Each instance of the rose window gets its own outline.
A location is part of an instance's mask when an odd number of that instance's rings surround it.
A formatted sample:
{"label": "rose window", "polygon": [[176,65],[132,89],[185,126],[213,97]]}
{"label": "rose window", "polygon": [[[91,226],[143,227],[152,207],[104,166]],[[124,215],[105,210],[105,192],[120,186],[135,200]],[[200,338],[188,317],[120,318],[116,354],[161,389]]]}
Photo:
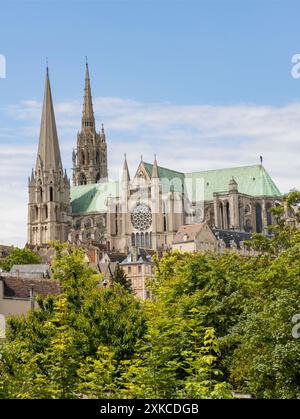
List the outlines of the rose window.
{"label": "rose window", "polygon": [[147,230],[151,225],[152,223],[152,216],[150,208],[146,205],[144,204],[140,204],[135,207],[131,215],[131,217],[132,225],[137,229],[141,231]]}

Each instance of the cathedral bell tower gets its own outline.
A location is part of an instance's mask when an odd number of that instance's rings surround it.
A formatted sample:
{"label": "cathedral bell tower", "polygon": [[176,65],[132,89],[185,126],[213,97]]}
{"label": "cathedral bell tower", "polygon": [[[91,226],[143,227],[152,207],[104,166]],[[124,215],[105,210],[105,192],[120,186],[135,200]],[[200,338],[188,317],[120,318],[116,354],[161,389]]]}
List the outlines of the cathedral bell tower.
{"label": "cathedral bell tower", "polygon": [[46,73],[45,89],[38,149],[35,170],[32,170],[31,176],[28,181],[29,197],[28,212],[28,244],[33,245],[45,245],[51,241],[66,242],[68,237],[70,206],[70,183],[66,173],[63,169],[58,139],[50,85],[48,67]]}
{"label": "cathedral bell tower", "polygon": [[97,134],[95,127],[95,120],[94,116],[91,92],[89,73],[88,63],[86,63],[86,71],[85,82],[84,99],[81,130],[77,136],[77,149],[73,151],[73,184],[76,185],[95,184],[102,180],[107,180],[107,152],[106,139],[103,124],[101,131]]}

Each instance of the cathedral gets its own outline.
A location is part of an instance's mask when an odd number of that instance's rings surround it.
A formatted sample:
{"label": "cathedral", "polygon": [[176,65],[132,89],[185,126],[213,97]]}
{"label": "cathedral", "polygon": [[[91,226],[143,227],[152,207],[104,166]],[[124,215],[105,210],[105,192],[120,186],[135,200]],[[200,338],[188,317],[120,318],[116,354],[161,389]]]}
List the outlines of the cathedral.
{"label": "cathedral", "polygon": [[182,226],[206,222],[213,229],[251,233],[255,232],[268,233],[268,228],[273,222],[270,210],[280,202],[281,194],[274,182],[263,166],[261,160],[260,164],[222,169],[186,173],[160,166],[155,155],[151,163],[144,161],[142,156],[133,177],[130,174],[125,154],[120,180],[109,180],[108,173],[106,134],[102,123],[100,131],[96,131],[96,124],[94,116],[88,63],[86,67],[83,107],[81,126],[72,155],[73,166],[72,185],[62,163],[48,70],[47,68],[38,148],[35,166],[28,181],[29,198],[28,209],[28,244],[32,246],[43,246],[52,241],[76,243],[82,245],[90,243],[110,252],[127,252],[129,248],[134,247],[156,250],[170,249],[177,231]]}

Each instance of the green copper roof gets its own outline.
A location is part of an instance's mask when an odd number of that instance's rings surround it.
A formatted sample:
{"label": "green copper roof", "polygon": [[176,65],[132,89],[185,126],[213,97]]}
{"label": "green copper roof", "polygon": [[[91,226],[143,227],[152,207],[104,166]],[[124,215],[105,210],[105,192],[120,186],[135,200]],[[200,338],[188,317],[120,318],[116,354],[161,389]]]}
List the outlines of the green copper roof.
{"label": "green copper roof", "polygon": [[[262,165],[253,165],[249,166],[237,167],[218,170],[213,170],[189,173],[183,173],[158,166],[159,177],[162,183],[163,192],[168,192],[172,186],[175,191],[181,192],[183,182],[185,181],[186,190],[190,200],[195,201],[198,194],[196,196],[198,185],[197,180],[200,179],[200,185],[203,185],[204,191],[204,200],[208,201],[213,200],[213,192],[228,192],[228,186],[229,182],[233,177],[237,183],[239,192],[252,196],[263,196],[280,197],[281,194],[277,187]],[[76,214],[81,213],[104,212],[107,210],[107,197],[119,197],[119,181],[77,186],[71,187],[71,196],[72,212]],[[144,163],[145,169],[151,178],[153,165],[148,163]]]}
{"label": "green copper roof", "polygon": [[119,182],[115,181],[113,182],[106,182],[97,184],[93,184],[77,186],[73,186],[71,189],[71,197],[72,213],[82,213],[101,212],[105,212],[107,209],[107,198],[111,196],[112,197],[117,197],[119,193]]}
{"label": "green copper roof", "polygon": [[[184,173],[176,171],[166,168],[159,166],[158,167],[159,178],[167,178],[170,180],[176,177],[182,178],[183,180],[184,176]],[[153,164],[147,163],[144,162],[144,167],[145,165],[146,170],[150,177],[151,177],[153,168]]]}
{"label": "green copper roof", "polygon": [[[172,187],[174,191],[178,192],[182,192],[182,185],[184,181],[184,173],[176,171],[166,168],[158,166],[158,172],[160,180],[162,184],[163,193],[164,192],[169,192]],[[144,161],[144,165],[147,172],[151,179],[153,164],[145,163]]]}
{"label": "green copper roof", "polygon": [[[185,173],[186,183],[189,184],[188,179],[192,179],[192,184],[196,184],[196,179],[203,179],[204,195],[204,200],[213,200],[213,192],[224,192],[228,191],[228,186],[229,182],[233,177],[237,183],[238,191],[245,194],[253,196],[281,196],[281,193],[271,178],[262,165],[254,165],[250,166],[246,166],[230,168],[218,170],[213,170],[190,173]],[[187,189],[190,197],[194,200],[195,194],[195,188],[188,187]],[[194,192],[191,194],[191,189]]]}

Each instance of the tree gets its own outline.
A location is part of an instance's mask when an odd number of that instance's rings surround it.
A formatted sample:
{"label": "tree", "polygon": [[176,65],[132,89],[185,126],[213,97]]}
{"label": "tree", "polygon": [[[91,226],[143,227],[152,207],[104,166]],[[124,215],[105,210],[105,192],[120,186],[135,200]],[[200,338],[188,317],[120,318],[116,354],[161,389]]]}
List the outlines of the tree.
{"label": "tree", "polygon": [[300,239],[299,231],[289,236],[289,240],[295,242],[291,247],[283,250],[276,256],[269,258],[262,255],[258,257],[256,269],[252,269],[251,273],[253,280],[253,293],[251,298],[245,306],[243,319],[232,329],[232,333],[240,341],[230,361],[231,380],[235,386],[260,398],[298,398],[300,393],[300,346],[298,340],[293,337],[292,332],[293,325],[292,320],[294,315],[299,314],[300,287],[299,283],[300,269],[299,261]]}
{"label": "tree", "polygon": [[119,285],[105,289],[98,284],[102,282],[100,275],[87,265],[83,250],[65,245],[56,245],[56,258],[52,266],[54,279],[60,282],[62,289],[62,294],[44,298],[38,297],[39,309],[32,311],[25,317],[8,319],[7,332],[7,339],[0,349],[0,393],[2,397],[11,398],[68,398],[81,397],[85,395],[93,396],[88,384],[94,376],[89,374],[92,365],[96,370],[95,376],[99,383],[106,378],[97,377],[101,370],[99,356],[104,353],[102,348],[107,347],[103,364],[107,365],[110,353],[114,354],[113,364],[133,356],[136,341],[145,333],[145,319],[140,302],[128,293]]}
{"label": "tree", "polygon": [[131,280],[127,278],[127,276],[122,268],[118,263],[117,265],[113,275],[113,283],[119,284],[130,293],[132,293],[131,282]]}
{"label": "tree", "polygon": [[5,271],[10,271],[13,265],[18,264],[38,264],[42,261],[39,255],[25,248],[25,249],[14,248],[10,253],[9,255],[4,258],[0,261],[0,267]]}

